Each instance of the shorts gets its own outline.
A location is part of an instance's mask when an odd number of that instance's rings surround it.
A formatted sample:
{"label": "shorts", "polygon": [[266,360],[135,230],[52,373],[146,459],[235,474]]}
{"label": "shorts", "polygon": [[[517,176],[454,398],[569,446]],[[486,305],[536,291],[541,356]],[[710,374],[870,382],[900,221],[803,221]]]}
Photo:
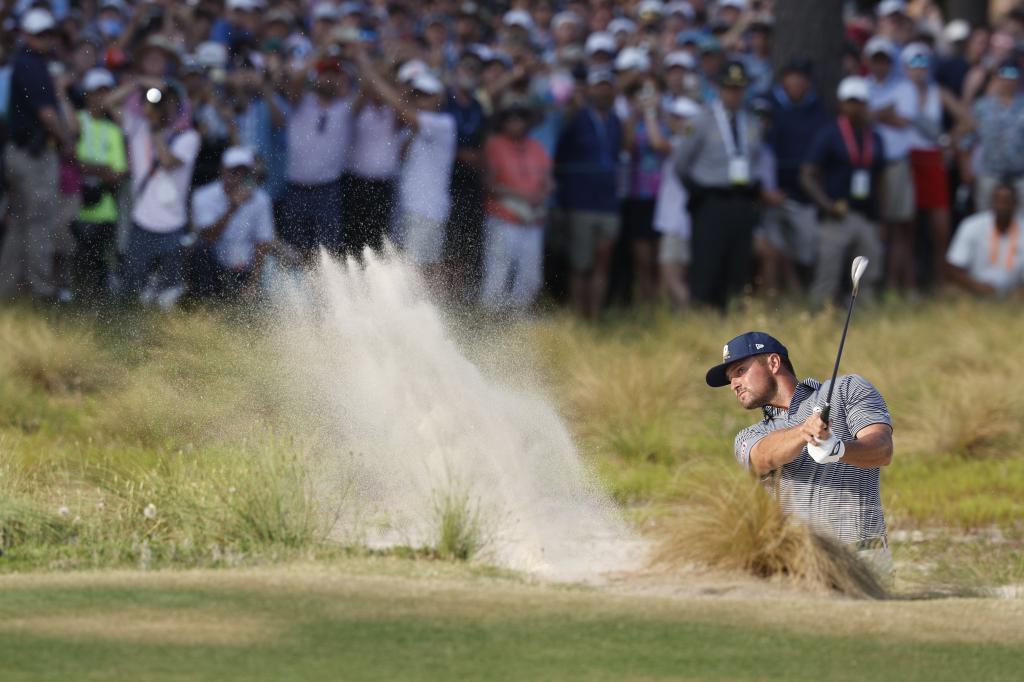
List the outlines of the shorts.
{"label": "shorts", "polygon": [[949,183],[942,152],[938,149],[916,149],[910,151],[910,161],[915,191],[916,207],[921,210],[946,209],[950,208]]}
{"label": "shorts", "polygon": [[655,208],[655,199],[631,198],[623,201],[621,207],[623,236],[630,241],[652,241],[657,239],[659,234],[653,227]]}
{"label": "shorts", "polygon": [[818,228],[816,207],[788,199],[780,206],[767,208],[763,211],[761,222],[754,234],[764,239],[775,248],[785,253],[797,263],[806,266],[813,266],[816,258],[816,243]]}
{"label": "shorts", "polygon": [[570,263],[573,271],[579,273],[589,272],[593,267],[594,256],[599,242],[615,242],[619,232],[619,217],[614,213],[607,213],[591,211],[570,211],[567,216],[569,237]]}
{"label": "shorts", "polygon": [[909,160],[907,158],[891,161],[886,165],[883,176],[883,180],[885,187],[885,200],[881,208],[881,222],[895,223],[910,222],[915,216],[915,203],[913,177],[911,172]]}
{"label": "shorts", "polygon": [[675,234],[662,234],[658,249],[658,263],[661,265],[689,265],[691,261],[691,256],[690,243],[689,239]]}
{"label": "shorts", "polygon": [[445,238],[445,222],[433,220],[411,212],[407,212],[402,215],[401,222],[401,232],[403,249],[410,260],[419,265],[433,265],[441,262]]}
{"label": "shorts", "polygon": [[72,254],[75,249],[75,241],[70,227],[76,220],[81,210],[81,194],[59,194],[57,201],[57,221],[54,227],[53,242],[53,249],[56,254]]}

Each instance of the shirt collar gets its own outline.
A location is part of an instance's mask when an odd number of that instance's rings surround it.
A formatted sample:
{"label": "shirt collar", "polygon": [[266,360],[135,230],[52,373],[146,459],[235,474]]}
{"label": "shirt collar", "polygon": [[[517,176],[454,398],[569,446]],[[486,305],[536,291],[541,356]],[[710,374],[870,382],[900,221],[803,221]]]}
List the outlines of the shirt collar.
{"label": "shirt collar", "polygon": [[785,416],[796,407],[803,403],[809,396],[820,389],[821,383],[812,378],[806,378],[798,383],[796,387],[788,409],[780,408],[768,405],[762,408],[766,420],[771,420]]}

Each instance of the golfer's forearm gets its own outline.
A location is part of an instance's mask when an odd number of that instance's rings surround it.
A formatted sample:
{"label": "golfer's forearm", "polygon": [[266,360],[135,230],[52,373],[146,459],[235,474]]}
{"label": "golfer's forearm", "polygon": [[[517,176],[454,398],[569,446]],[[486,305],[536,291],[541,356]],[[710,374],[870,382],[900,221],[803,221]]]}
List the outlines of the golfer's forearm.
{"label": "golfer's forearm", "polygon": [[759,475],[764,475],[796,459],[808,442],[797,427],[787,429],[781,429],[773,432],[761,440],[752,448],[749,461],[750,469]]}
{"label": "golfer's forearm", "polygon": [[893,450],[891,437],[872,436],[864,439],[859,438],[855,440],[845,442],[846,451],[840,462],[860,468],[878,468],[891,464]]}

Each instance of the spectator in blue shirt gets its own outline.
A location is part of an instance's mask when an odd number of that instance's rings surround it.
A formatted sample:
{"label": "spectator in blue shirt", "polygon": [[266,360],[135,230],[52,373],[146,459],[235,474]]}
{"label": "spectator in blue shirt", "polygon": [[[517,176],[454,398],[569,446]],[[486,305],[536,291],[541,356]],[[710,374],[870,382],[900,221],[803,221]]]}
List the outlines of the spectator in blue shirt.
{"label": "spectator in blue shirt", "polygon": [[573,305],[580,311],[595,317],[606,296],[613,247],[619,232],[619,199],[617,195],[617,166],[623,138],[622,125],[613,110],[616,94],[614,75],[609,71],[595,71],[588,76],[588,96],[585,104],[569,121],[560,138],[556,152],[556,169],[560,204],[566,213],[568,223],[571,275],[570,294]]}

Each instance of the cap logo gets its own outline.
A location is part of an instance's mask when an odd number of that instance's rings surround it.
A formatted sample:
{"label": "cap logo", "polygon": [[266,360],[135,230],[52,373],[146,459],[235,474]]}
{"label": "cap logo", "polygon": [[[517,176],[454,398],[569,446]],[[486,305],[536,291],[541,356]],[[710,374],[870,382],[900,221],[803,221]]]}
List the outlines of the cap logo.
{"label": "cap logo", "polygon": [[730,350],[728,344],[726,344],[723,348],[723,361],[725,361],[730,359]]}
{"label": "cap logo", "polygon": [[755,345],[755,349],[758,350],[760,350],[764,348],[764,344],[756,343]]}

